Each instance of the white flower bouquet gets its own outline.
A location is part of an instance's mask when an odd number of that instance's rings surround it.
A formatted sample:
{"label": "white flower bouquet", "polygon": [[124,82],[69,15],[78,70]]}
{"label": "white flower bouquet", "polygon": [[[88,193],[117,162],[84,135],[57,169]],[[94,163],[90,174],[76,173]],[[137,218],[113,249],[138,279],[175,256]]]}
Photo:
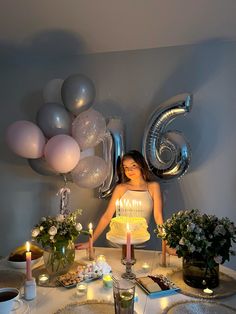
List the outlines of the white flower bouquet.
{"label": "white flower bouquet", "polygon": [[225,261],[230,259],[230,255],[235,255],[235,253],[232,249],[232,242],[236,242],[236,228],[233,222],[226,218],[219,219],[214,215],[209,215],[201,213],[201,211],[196,209],[180,211],[178,213],[174,213],[164,224],[158,225],[156,230],[157,236],[165,240],[171,248],[175,248],[178,257],[186,257],[201,258],[205,260],[210,268],[217,264],[223,264]]}
{"label": "white flower bouquet", "polygon": [[44,247],[52,247],[50,248],[65,246],[69,244],[69,242],[74,242],[81,233],[89,235],[89,232],[82,230],[82,225],[77,221],[77,217],[83,212],[79,209],[69,214],[65,215],[60,214],[54,217],[49,216],[41,218],[41,222],[34,227],[32,231],[32,236],[33,240],[39,243]]}

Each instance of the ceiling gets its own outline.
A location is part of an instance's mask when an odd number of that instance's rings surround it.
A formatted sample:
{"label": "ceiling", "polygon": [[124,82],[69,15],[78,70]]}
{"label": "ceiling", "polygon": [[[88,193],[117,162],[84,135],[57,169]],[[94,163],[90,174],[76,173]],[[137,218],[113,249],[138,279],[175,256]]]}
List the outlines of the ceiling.
{"label": "ceiling", "polygon": [[39,0],[0,0],[1,7],[0,12],[0,45],[33,45],[37,47],[57,41],[62,46],[70,46],[72,51],[77,54],[78,50],[87,53],[91,53],[132,50],[181,45],[195,44],[209,41],[236,40],[236,0],[230,0]]}

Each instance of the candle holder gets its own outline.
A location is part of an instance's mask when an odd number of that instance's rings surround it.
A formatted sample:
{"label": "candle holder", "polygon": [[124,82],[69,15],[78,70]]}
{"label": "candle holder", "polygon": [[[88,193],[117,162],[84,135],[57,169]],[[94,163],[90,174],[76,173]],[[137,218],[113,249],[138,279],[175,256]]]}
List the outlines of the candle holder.
{"label": "candle holder", "polygon": [[123,260],[122,263],[123,264],[127,267],[126,268],[125,274],[124,272],[121,276],[122,278],[131,280],[136,278],[136,276],[132,271],[132,265],[134,265],[134,262],[132,260],[128,261],[129,260]]}

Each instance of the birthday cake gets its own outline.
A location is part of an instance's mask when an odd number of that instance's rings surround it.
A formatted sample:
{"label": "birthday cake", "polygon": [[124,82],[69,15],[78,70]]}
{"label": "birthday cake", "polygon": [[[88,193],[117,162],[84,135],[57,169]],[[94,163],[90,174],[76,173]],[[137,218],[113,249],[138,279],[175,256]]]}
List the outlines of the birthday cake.
{"label": "birthday cake", "polygon": [[135,217],[117,216],[119,217],[112,218],[110,224],[110,230],[106,235],[106,237],[109,241],[120,244],[126,244],[127,229],[128,230],[129,229],[131,233],[131,244],[139,244],[147,241],[150,239],[150,235],[147,229],[148,227],[147,223],[145,218],[141,217]]}

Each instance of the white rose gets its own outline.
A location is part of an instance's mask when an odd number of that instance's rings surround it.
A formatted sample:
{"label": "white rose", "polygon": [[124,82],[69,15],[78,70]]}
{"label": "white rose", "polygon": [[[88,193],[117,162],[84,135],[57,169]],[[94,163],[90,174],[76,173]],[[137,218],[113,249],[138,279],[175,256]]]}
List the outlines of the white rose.
{"label": "white rose", "polygon": [[65,218],[64,215],[60,214],[56,216],[56,221],[61,222],[63,222]]}
{"label": "white rose", "polygon": [[219,264],[221,264],[223,259],[222,260],[222,256],[219,255],[219,256],[214,257],[214,261]]}
{"label": "white rose", "polygon": [[40,229],[38,228],[34,228],[32,231],[32,237],[37,237],[39,235],[40,231]]}
{"label": "white rose", "polygon": [[50,228],[48,232],[51,236],[53,236],[57,234],[57,228],[54,226],[50,227]]}
{"label": "white rose", "polygon": [[82,229],[82,225],[79,223],[77,223],[75,227],[77,231],[81,231]]}

